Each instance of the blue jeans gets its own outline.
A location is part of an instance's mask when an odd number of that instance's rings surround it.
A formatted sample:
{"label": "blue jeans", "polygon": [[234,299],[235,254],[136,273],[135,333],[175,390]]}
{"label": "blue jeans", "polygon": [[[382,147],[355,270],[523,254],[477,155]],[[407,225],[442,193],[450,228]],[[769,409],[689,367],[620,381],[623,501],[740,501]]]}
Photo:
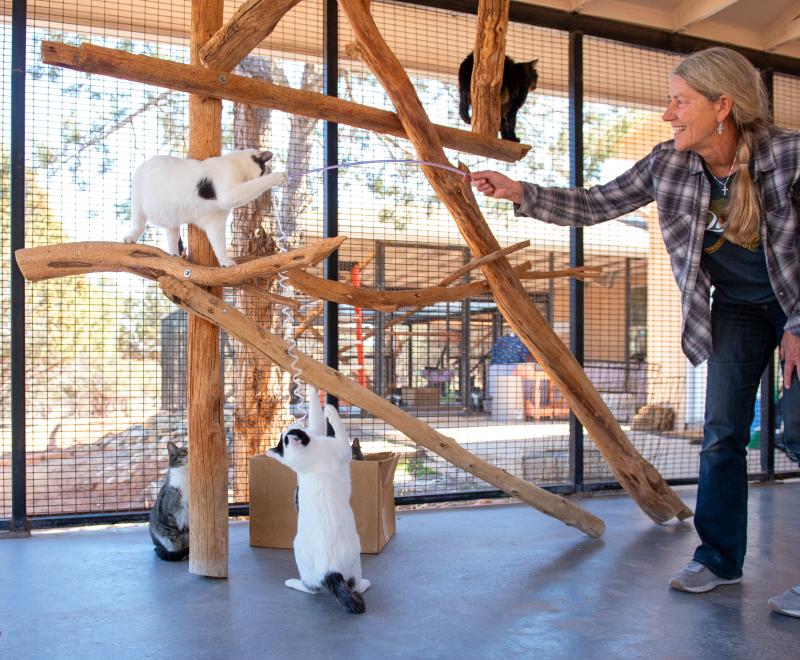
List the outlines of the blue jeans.
{"label": "blue jeans", "polygon": [[[778,304],[752,305],[714,302],[712,309],[712,328],[713,350],[708,362],[704,433],[700,459],[700,470],[694,523],[701,542],[693,557],[723,579],[733,579],[741,576],[747,541],[747,478],[746,452],[760,378],[782,338],[786,316]],[[787,448],[796,448],[800,453],[800,383],[794,373],[791,387],[783,392],[784,439]]]}

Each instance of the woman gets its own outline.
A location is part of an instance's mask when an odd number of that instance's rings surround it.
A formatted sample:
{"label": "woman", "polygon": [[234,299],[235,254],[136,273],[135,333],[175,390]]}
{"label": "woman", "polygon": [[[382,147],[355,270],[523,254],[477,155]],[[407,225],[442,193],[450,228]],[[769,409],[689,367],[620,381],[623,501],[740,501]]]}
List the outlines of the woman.
{"label": "woman", "polygon": [[[656,200],[661,230],[681,294],[683,320],[682,349],[695,366],[708,358],[706,405],[695,523],[701,542],[691,562],[671,580],[671,587],[693,593],[707,592],[719,585],[741,582],[746,545],[747,505],[746,448],[760,376],[778,345],[782,361],[784,440],[787,450],[800,451],[800,225],[800,134],[779,129],[769,123],[767,97],[759,74],[744,57],[727,48],[712,48],[687,56],[670,76],[667,107],[662,118],[673,126],[674,140],[657,145],[650,154],[612,182],[587,189],[546,188],[513,180],[494,171],[473,172],[473,185],[486,196],[513,201],[516,213],[561,225],[591,225],[623,215]],[[800,589],[799,585],[770,600],[770,608],[800,618]],[[710,286],[714,286],[713,303],[709,309]]]}

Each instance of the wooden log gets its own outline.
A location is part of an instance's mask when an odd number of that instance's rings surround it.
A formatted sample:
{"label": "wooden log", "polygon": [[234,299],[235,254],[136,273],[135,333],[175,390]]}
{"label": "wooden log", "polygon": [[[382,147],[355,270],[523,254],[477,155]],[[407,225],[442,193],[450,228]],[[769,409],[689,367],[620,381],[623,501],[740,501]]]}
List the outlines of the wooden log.
{"label": "wooden log", "polygon": [[[576,279],[583,279],[595,277],[602,273],[602,268],[598,267],[578,267],[553,271],[526,271],[522,272],[518,265],[514,270],[518,277],[523,280],[529,280],[552,279],[562,277],[573,277]],[[389,319],[382,328],[384,332],[404,321],[412,315],[416,309],[396,317]],[[340,347],[339,351],[340,359],[344,353],[355,347],[356,343]],[[363,340],[373,337],[376,332],[370,331],[363,335]],[[489,291],[488,283],[481,282],[487,291]]]}
{"label": "wooden log", "polygon": [[[482,479],[535,508],[596,538],[604,532],[604,522],[559,496],[544,490],[482,460],[464,449],[454,440],[438,432],[335,370],[323,365],[296,350],[302,379],[331,394],[358,406],[390,424],[420,445],[436,453],[452,464]],[[158,281],[162,291],[176,304],[222,327],[225,331],[288,370],[292,369],[292,358],[288,353],[288,343],[252,321],[243,314],[206,290],[170,277],[163,277]]]}
{"label": "wooden log", "polygon": [[[453,302],[485,293],[491,289],[486,281],[478,281],[458,287],[439,286],[407,291],[383,291],[334,282],[312,275],[296,267],[317,265],[347,239],[343,236],[323,240],[316,244],[284,253],[245,261],[233,267],[223,268],[192,264],[182,258],[172,256],[153,246],[107,242],[80,242],[20,249],[14,254],[24,278],[32,282],[95,272],[128,272],[154,281],[165,274],[203,286],[239,287],[266,300],[299,309],[299,301],[270,293],[250,283],[260,278],[269,277],[282,270],[287,272],[291,285],[310,296],[339,303],[387,312],[420,305],[422,300],[425,306],[439,302]],[[528,271],[530,261],[514,266],[514,271],[520,279],[544,279],[566,276],[580,278],[597,275],[602,269],[594,267],[575,268],[549,272]],[[513,245],[505,250],[520,249]],[[488,259],[499,258],[489,254]]]}
{"label": "wooden log", "polygon": [[[530,245],[530,241],[526,240],[513,245],[485,256],[472,260],[438,282],[438,287],[446,287],[453,283],[460,277],[484,264],[522,249]],[[401,315],[391,319],[381,328],[384,333],[390,328],[403,322],[421,310],[424,306],[415,306]],[[365,340],[375,335],[375,331],[370,331],[363,336],[362,340]],[[340,353],[347,349],[340,349]]]}
{"label": "wooden log", "polygon": [[590,266],[583,266],[557,270],[555,271],[530,271],[519,274],[520,279],[525,280],[532,280],[551,279],[563,277],[570,277],[581,280],[591,279],[596,278],[601,275],[603,271],[602,267]]}
{"label": "wooden log", "polygon": [[501,118],[501,92],[510,0],[479,0],[476,35],[474,51],[474,63],[471,84],[471,102],[472,106],[471,125],[473,132],[494,137],[499,133]]}
{"label": "wooden log", "polygon": [[228,22],[213,35],[200,49],[200,59],[207,67],[219,70],[230,71],[247,55],[273,31],[282,17],[301,0],[247,0],[237,10]]}
{"label": "wooden log", "polygon": [[449,275],[439,281],[438,285],[444,287],[448,286],[467,273],[485,264],[523,249],[530,245],[530,240],[525,240],[484,256],[478,258],[472,259],[469,263],[465,264]]}
{"label": "wooden log", "polygon": [[245,261],[234,266],[222,268],[190,263],[181,257],[172,256],[154,246],[108,242],[81,242],[20,249],[15,252],[18,265],[26,279],[33,282],[54,278],[96,272],[127,272],[139,275],[147,279],[156,280],[163,275],[168,275],[204,286],[239,286],[255,279],[272,277],[282,270],[315,266],[341,246],[347,237],[340,236],[284,253]]}
{"label": "wooden log", "polygon": [[313,328],[313,323],[316,319],[323,311],[323,305],[320,301],[311,312],[307,314],[300,324],[295,330],[292,337],[296,340],[300,338],[309,328]]}
{"label": "wooden log", "polygon": [[[43,63],[172,89],[219,99],[225,99],[261,107],[271,108],[303,116],[357,127],[406,139],[407,134],[396,114],[312,92],[284,87],[267,82],[190,64],[183,64],[88,44],[77,47],[47,41],[42,43],[42,59]],[[531,146],[437,125],[434,129],[443,145],[459,151],[509,162],[518,161],[526,155]]]}
{"label": "wooden log", "polygon": [[[670,488],[655,468],[636,451],[580,366],[532,303],[505,257],[481,266],[501,313],[560,390],[589,433],[620,483],[648,516],[660,523],[675,517],[684,518],[693,514]],[[438,135],[434,130],[408,76],[399,61],[384,40],[362,0],[339,0],[348,18],[357,43],[369,67],[381,82],[398,111],[398,115],[421,160],[450,165],[445,156]],[[442,169],[423,167],[423,171],[439,197],[446,205],[473,254],[479,256],[498,251],[500,247],[480,211],[468,182],[461,176]]]}
{"label": "wooden log", "polygon": [[[188,320],[187,387],[188,444],[189,450],[189,498],[190,540],[189,571],[194,574],[219,578],[228,577],[228,492],[226,438],[223,415],[223,388],[221,371],[220,334],[218,326],[196,315],[190,315]],[[201,160],[219,154],[221,146],[221,103],[220,99],[192,94],[189,100],[189,138],[188,157]],[[191,0],[190,60],[199,64],[199,48],[222,24],[223,0]],[[188,235],[189,260],[202,266],[217,266],[217,261],[204,231],[190,224]],[[216,288],[210,293],[221,296],[221,289]]]}
{"label": "wooden log", "polygon": [[[291,285],[309,296],[352,306],[387,312],[391,312],[406,307],[423,307],[439,302],[453,302],[485,293],[490,289],[487,282],[478,281],[456,287],[447,287],[437,286],[421,289],[398,291],[386,291],[354,286],[317,277],[299,269],[288,269],[287,275]],[[528,271],[529,262],[517,266],[520,272]]]}

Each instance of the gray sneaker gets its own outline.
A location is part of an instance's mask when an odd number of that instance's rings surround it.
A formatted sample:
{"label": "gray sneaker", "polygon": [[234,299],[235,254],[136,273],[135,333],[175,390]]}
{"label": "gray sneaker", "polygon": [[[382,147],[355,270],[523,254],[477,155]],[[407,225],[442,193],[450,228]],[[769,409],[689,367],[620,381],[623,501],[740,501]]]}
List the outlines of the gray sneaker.
{"label": "gray sneaker", "polygon": [[777,613],[800,618],[800,583],[791,589],[769,599],[768,604],[770,608]]}
{"label": "gray sneaker", "polygon": [[742,581],[741,577],[733,579],[726,579],[718,576],[704,565],[692,559],[688,565],[674,576],[670,582],[670,586],[675,589],[692,593],[701,593],[709,591],[720,585],[736,584]]}

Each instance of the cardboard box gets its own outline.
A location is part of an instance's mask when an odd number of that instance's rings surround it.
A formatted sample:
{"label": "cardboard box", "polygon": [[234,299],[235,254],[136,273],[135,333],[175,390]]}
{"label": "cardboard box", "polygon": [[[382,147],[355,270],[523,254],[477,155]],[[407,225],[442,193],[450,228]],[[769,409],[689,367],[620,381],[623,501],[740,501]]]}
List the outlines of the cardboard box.
{"label": "cardboard box", "polygon": [[440,389],[436,387],[401,387],[401,395],[403,403],[409,406],[416,407],[434,407],[439,404],[440,396]]}
{"label": "cardboard box", "polygon": [[[295,507],[296,476],[293,471],[268,455],[259,455],[249,459],[250,517],[250,546],[292,549],[297,529],[297,513]],[[399,455],[391,452],[365,454],[365,461],[351,461],[351,475],[352,489],[350,501],[361,543],[361,550],[365,553],[379,553],[396,531],[393,483],[395,470]]]}

